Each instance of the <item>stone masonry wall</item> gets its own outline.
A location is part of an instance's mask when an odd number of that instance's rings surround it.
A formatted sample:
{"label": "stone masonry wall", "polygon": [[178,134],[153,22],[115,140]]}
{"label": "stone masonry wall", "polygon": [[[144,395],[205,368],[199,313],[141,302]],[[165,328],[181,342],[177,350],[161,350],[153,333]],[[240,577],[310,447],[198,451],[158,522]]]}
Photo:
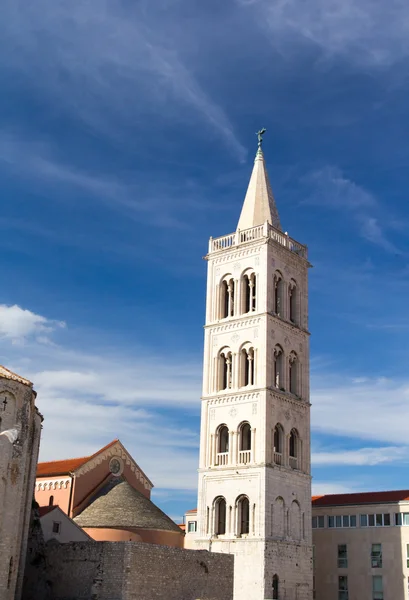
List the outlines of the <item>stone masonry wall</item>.
{"label": "stone masonry wall", "polygon": [[[48,553],[48,576],[51,586],[53,600],[223,600],[233,600],[233,581],[234,557],[201,551],[186,550],[136,542],[87,542],[64,544],[50,547]],[[43,600],[39,597],[34,600]]]}

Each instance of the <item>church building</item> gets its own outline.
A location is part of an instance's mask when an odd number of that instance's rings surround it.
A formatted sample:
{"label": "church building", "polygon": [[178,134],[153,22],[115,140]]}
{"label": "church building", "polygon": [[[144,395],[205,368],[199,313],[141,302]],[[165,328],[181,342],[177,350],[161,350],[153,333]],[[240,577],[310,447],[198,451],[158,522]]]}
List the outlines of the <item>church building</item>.
{"label": "church building", "polygon": [[21,596],[33,494],[41,431],[42,416],[35,405],[36,394],[30,381],[0,365],[0,566],[0,600],[19,600]]}
{"label": "church building", "polygon": [[267,173],[262,147],[262,130],[252,173],[236,231],[216,239],[210,238],[207,260],[208,268],[200,447],[199,483],[197,515],[191,514],[187,524],[186,546],[235,555],[234,600],[263,599],[312,600],[312,562],[308,304],[308,267],[307,248],[283,231]]}

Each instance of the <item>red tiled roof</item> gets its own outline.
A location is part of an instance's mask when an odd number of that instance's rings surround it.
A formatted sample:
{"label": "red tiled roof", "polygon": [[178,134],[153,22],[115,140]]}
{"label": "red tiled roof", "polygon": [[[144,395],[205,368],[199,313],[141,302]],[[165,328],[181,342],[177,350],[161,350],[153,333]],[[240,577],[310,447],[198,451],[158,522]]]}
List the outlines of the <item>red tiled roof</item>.
{"label": "red tiled roof", "polygon": [[39,512],[40,518],[52,511],[57,507],[57,505],[54,505],[50,506],[42,506],[38,508]]}
{"label": "red tiled roof", "polygon": [[186,526],[183,522],[182,524],[178,524],[178,528],[179,526],[181,530],[184,531],[186,530]]}
{"label": "red tiled roof", "polygon": [[194,513],[197,512],[197,508],[193,509],[186,511],[186,514],[190,513]]}
{"label": "red tiled roof", "polygon": [[409,490],[397,490],[393,491],[366,492],[360,493],[336,494],[332,494],[312,497],[312,506],[330,506],[368,504],[376,504],[389,503],[409,500]]}
{"label": "red tiled roof", "polygon": [[67,460],[54,461],[38,463],[37,468],[37,477],[44,477],[64,475],[71,473],[87,462],[120,440],[115,439],[92,455],[86,457],[66,459]]}

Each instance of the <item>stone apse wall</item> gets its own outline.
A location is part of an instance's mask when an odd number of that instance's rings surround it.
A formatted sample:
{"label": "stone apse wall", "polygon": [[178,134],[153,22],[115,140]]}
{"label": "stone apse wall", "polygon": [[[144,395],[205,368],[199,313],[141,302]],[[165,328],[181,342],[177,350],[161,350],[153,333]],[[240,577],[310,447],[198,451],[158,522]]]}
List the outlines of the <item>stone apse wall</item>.
{"label": "stone apse wall", "polygon": [[180,549],[134,542],[98,542],[78,542],[58,546],[47,544],[48,579],[51,586],[53,600],[223,600],[233,600],[233,590],[234,556]]}

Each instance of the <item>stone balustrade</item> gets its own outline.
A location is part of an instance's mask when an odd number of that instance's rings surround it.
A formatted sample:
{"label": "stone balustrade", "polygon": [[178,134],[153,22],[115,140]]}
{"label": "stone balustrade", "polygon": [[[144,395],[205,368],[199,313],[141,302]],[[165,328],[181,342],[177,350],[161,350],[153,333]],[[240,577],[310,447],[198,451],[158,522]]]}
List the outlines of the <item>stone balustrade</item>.
{"label": "stone balustrade", "polygon": [[287,233],[284,233],[266,222],[264,225],[257,226],[246,230],[238,230],[234,233],[216,238],[210,238],[209,243],[209,254],[230,248],[240,246],[262,238],[270,238],[282,246],[288,249],[292,252],[306,259],[308,258],[308,254],[307,247],[290,238]]}

